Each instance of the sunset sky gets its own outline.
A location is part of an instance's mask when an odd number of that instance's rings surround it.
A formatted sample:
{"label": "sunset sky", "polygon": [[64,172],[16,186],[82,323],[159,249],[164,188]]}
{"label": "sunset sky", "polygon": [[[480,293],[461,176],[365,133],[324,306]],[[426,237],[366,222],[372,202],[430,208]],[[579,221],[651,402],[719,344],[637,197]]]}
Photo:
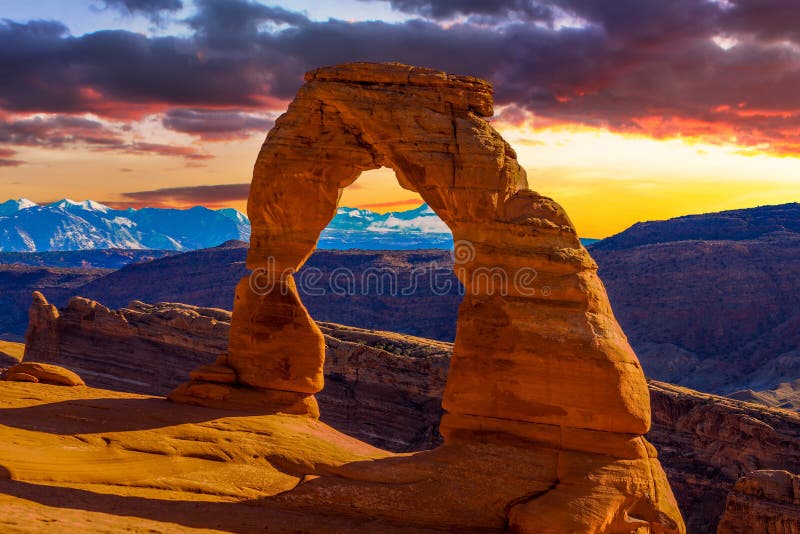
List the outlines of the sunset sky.
{"label": "sunset sky", "polygon": [[[27,197],[40,203],[64,198],[92,199],[116,206],[232,206],[243,210],[254,161],[266,133],[299,88],[305,70],[346,61],[398,61],[483,77],[494,83],[496,100],[494,126],[516,149],[533,189],[556,199],[567,209],[583,237],[605,237],[638,221],[726,209],[800,201],[800,3],[796,0],[347,0],[261,2],[237,0],[0,0],[0,199]],[[346,191],[341,204],[384,211],[415,208],[420,197],[398,187],[390,170],[371,171]]]}

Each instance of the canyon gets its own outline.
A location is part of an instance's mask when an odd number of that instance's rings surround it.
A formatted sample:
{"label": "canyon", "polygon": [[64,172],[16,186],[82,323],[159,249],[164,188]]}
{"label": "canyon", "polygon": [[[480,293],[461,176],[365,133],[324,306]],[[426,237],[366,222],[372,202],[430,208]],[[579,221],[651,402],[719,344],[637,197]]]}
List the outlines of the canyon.
{"label": "canyon", "polygon": [[[4,372],[3,453],[0,457],[1,500],[25,517],[51,522],[46,492],[62,486],[61,504],[81,501],[87,512],[107,513],[115,498],[102,503],[102,494],[129,498],[126,516],[163,521],[162,501],[252,503],[269,512],[268,528],[285,531],[295,514],[305,514],[310,530],[338,532],[363,529],[367,519],[380,531],[645,532],[668,533],[782,529],[792,532],[797,523],[781,509],[795,504],[799,414],[647,380],[615,314],[595,264],[561,206],[531,189],[512,149],[484,118],[493,114],[492,87],[483,80],[397,64],[346,64],[308,72],[305,84],[267,137],[256,164],[248,205],[252,234],[244,263],[231,261],[224,279],[237,281],[231,314],[219,307],[135,300],[114,310],[88,298],[74,297],[60,310],[37,291],[30,309],[23,362]],[[335,211],[341,192],[365,170],[392,167],[401,186],[417,193],[452,232],[455,246],[449,266],[432,252],[408,251],[393,268],[396,275],[422,259],[432,270],[452,269],[450,291],[417,294],[439,303],[442,320],[429,326],[454,344],[401,334],[314,321],[301,300],[305,264]],[[792,407],[793,358],[792,317],[770,308],[742,333],[750,340],[768,328],[788,334],[751,357],[764,372],[754,381],[752,369],[716,376],[734,347],[700,323],[697,338],[677,336],[675,345],[634,332],[652,374],[677,371],[733,396]],[[714,218],[722,232],[697,235],[697,220],[680,220],[672,226],[640,225],[593,247],[602,265],[616,265],[627,283],[637,282],[626,261],[668,263],[658,248],[678,244],[693,262],[707,244],[727,255],[764,253],[773,241],[792,241],[796,227],[775,225],[784,214],[746,212]],[[181,265],[182,257],[172,256],[98,275],[60,294],[111,284],[119,298],[121,277],[145,273],[132,287],[143,287],[154,265]],[[220,291],[219,279],[188,276],[174,290],[207,297]],[[216,249],[195,252],[194,271],[208,271],[201,255],[234,254],[243,247],[231,241]],[[677,311],[666,333],[683,334],[681,308],[668,293],[664,300]],[[751,314],[750,308],[708,303],[708,309],[729,311],[724,320]],[[617,288],[625,317],[625,303],[652,296]],[[486,274],[487,268],[514,276],[512,286]],[[447,332],[447,308],[459,306],[458,322]],[[179,525],[192,524],[183,508],[168,517]],[[68,516],[67,521],[105,521],[106,516]],[[792,290],[794,274],[775,271],[789,280],[775,291]],[[375,252],[369,262],[395,261],[398,257]],[[243,513],[236,529],[259,524]],[[96,470],[88,466],[114,463],[123,469]],[[332,301],[331,314],[341,313],[345,301]],[[409,324],[427,324],[416,315]],[[716,360],[715,347],[727,352]]]}
{"label": "canyon", "polygon": [[[588,247],[598,265],[616,315],[640,358],[648,377],[734,398],[790,409],[800,408],[800,371],[797,366],[797,302],[800,276],[800,235],[795,231],[800,212],[795,203],[688,217],[693,234],[684,233],[684,218],[649,223],[639,226]],[[299,283],[300,296],[314,319],[449,341],[454,340],[457,310],[463,289],[452,272],[453,254],[443,250],[395,251],[315,250],[298,276],[319,272],[320,278],[314,284]],[[7,332],[6,338],[20,341],[25,331],[31,290],[41,290],[50,301],[61,307],[77,294],[119,309],[134,300],[176,302],[231,310],[236,283],[245,273],[246,244],[233,241],[220,247],[185,253],[132,265],[113,271],[24,266],[0,266],[0,298],[4,311],[0,318],[0,332]],[[397,291],[381,291],[375,283],[360,283],[352,295],[331,292],[332,281],[343,268],[356,281],[363,281],[368,273],[395,272]],[[751,223],[756,230],[740,231]]]}

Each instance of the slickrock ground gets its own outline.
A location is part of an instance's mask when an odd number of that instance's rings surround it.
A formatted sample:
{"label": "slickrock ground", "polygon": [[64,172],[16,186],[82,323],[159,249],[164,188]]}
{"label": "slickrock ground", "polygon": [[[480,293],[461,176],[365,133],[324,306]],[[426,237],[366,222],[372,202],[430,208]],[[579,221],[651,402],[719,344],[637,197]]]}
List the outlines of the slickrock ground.
{"label": "slickrock ground", "polygon": [[[71,388],[38,384],[3,383],[0,398],[0,523],[4,532],[85,531],[102,532],[141,531],[179,532],[188,530],[242,532],[499,532],[505,530],[513,504],[535,499],[556,484],[555,458],[565,453],[541,447],[534,454],[524,441],[458,443],[412,455],[393,455],[354,440],[311,418],[294,416],[261,415],[177,405],[159,398],[80,387]],[[591,460],[591,456],[576,454],[573,460]]]}
{"label": "slickrock ground", "polygon": [[[40,295],[35,295],[30,310],[27,359],[63,365],[78,372],[90,386],[162,396],[168,394],[196,368],[214,361],[218,354],[226,352],[231,312],[172,303],[146,304],[136,301],[116,311],[88,299],[74,298],[64,309],[56,310]],[[438,432],[442,397],[452,348],[451,344],[393,333],[372,331],[327,323],[319,323],[326,342],[326,388],[317,398],[324,409],[323,420],[345,432],[380,447],[398,451],[418,450],[433,447],[442,440]]]}
{"label": "slickrock ground", "polygon": [[779,470],[761,470],[750,473],[738,481],[728,498],[725,513],[719,525],[718,534],[800,534],[800,476]]}
{"label": "slickrock ground", "polygon": [[[729,492],[738,478],[756,469],[785,469],[800,473],[800,415],[702,393],[652,380],[649,384],[654,425],[647,437],[656,447],[691,533],[714,533]],[[347,434],[386,449],[401,451],[431,449],[442,442],[437,429],[441,413],[440,401],[448,370],[451,344],[402,335],[320,323],[326,342],[326,386],[318,396],[323,421]],[[50,354],[68,354],[61,362],[73,368],[89,368],[100,363],[119,375],[92,373],[85,375],[90,385],[123,389],[134,387],[125,378],[132,368],[146,377],[173,376],[159,367],[162,358],[174,361],[185,377],[195,366],[195,359],[180,364],[181,340],[190,335],[191,323],[169,321],[174,314],[190,312],[189,316],[203,316],[204,309],[172,304],[145,305],[137,302],[138,335],[153,342],[148,353],[141,344],[135,353],[125,349],[137,342],[128,331],[110,332],[108,314],[128,315],[125,309],[111,313],[95,303],[96,313],[80,322],[80,333],[85,339],[83,354],[62,351],[63,345],[52,345]],[[225,351],[229,318],[214,311],[220,322],[214,333],[218,338],[207,337],[206,363],[214,360],[213,350]],[[48,328],[63,331],[66,340],[77,335],[78,322],[70,318],[79,307],[61,309],[58,324],[36,330],[45,339]],[[170,387],[167,381],[156,381],[149,386],[154,393],[165,394]],[[33,310],[43,305],[38,299]]]}

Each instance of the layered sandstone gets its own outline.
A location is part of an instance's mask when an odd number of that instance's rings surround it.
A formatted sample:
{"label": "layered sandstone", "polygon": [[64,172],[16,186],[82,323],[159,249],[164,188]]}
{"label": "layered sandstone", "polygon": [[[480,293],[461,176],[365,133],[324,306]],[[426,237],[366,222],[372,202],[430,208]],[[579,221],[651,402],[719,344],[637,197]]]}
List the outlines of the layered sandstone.
{"label": "layered sandstone", "polygon": [[226,349],[230,313],[222,310],[169,303],[150,305],[135,301],[118,310],[112,310],[97,302],[79,297],[72,298],[66,307],[58,310],[39,293],[34,293],[26,336],[25,360],[47,362],[65,366],[77,372],[91,385],[140,393],[164,394],[185,380],[187,369],[211,362]]}
{"label": "layered sandstone", "polygon": [[[26,359],[63,365],[78,372],[93,387],[165,396],[190,375],[197,380],[223,385],[235,382],[235,376],[227,366],[214,365],[219,353],[226,353],[231,312],[176,303],[147,304],[137,301],[115,311],[88,299],[76,298],[58,311],[40,295],[35,295],[31,306]],[[452,348],[452,344],[386,332],[379,332],[328,323],[319,323],[326,345],[325,367],[326,387],[317,397],[323,409],[323,420],[341,431],[380,447],[395,451],[425,450],[442,442],[438,429],[441,414],[441,404]],[[229,390],[209,388],[207,395],[223,395]],[[258,407],[259,395],[250,395],[250,407]],[[237,399],[240,406],[247,405],[248,401],[241,393]],[[220,405],[232,405],[231,399],[223,399]]]}
{"label": "layered sandstone", "polygon": [[[758,470],[785,470],[800,474],[800,414],[791,411],[771,408],[698,392],[674,385],[651,381],[650,386],[653,427],[647,437],[659,448],[660,457],[684,514],[688,531],[694,533],[713,533],[726,505],[726,500],[738,479]],[[778,516],[782,513],[780,506],[774,506],[771,513]]]}
{"label": "layered sandstone", "polygon": [[750,473],[738,481],[728,498],[725,512],[719,525],[718,534],[800,534],[800,476],[781,470],[762,470]]}
{"label": "layered sandstone", "polygon": [[[738,478],[758,469],[800,470],[800,415],[706,394],[651,380],[649,386],[654,424],[647,438],[656,446],[691,533],[714,533],[727,498]],[[318,397],[323,421],[347,434],[382,448],[398,451],[409,451],[433,448],[441,443],[438,426],[442,411],[440,401],[446,381],[452,345],[388,332],[379,332],[320,322],[326,341],[325,387]],[[59,318],[72,326],[52,324],[49,328],[62,331],[62,340],[73,340],[79,332],[66,334],[63,329],[80,327],[80,334],[85,340],[82,354],[73,354],[66,364],[80,368],[91,368],[98,360],[119,376],[94,373],[86,376],[90,385],[130,391],[133,387],[126,378],[129,368],[137,368],[144,375],[158,377],[163,370],[159,362],[165,357],[176,364],[182,372],[189,373],[196,364],[194,360],[181,361],[182,346],[172,347],[169,343],[180,343],[182,323],[168,322],[168,308],[189,309],[203,316],[203,309],[163,303],[155,305],[140,305],[139,334],[151,341],[163,336],[164,342],[147,347],[126,336],[114,335],[93,321],[104,316],[98,314],[79,323],[68,316],[76,311],[70,307],[60,310]],[[215,329],[217,340],[208,342],[207,363],[213,362],[212,347],[225,351],[229,321],[229,314],[220,317],[219,328]],[[165,394],[170,388],[168,381],[158,381],[151,385],[150,393]],[[44,339],[53,338],[41,327],[36,333]],[[116,313],[126,315],[131,312],[123,308]],[[64,352],[56,346],[52,354]],[[35,301],[33,307],[42,305],[41,301]]]}
{"label": "layered sandstone", "polygon": [[[500,447],[512,438],[526,443],[531,464],[501,472],[519,496],[504,504],[507,526],[516,532],[627,531],[634,529],[683,532],[683,522],[654,448],[642,437],[650,428],[649,398],[642,370],[611,310],[595,264],[581,244],[563,208],[530,190],[513,148],[482,118],[492,115],[492,88],[483,80],[397,64],[348,64],[311,71],[293,102],[268,135],[256,163],[247,207],[252,229],[247,265],[254,273],[241,279],[236,289],[227,354],[220,357],[211,373],[203,371],[172,394],[173,400],[210,406],[239,406],[239,395],[262,399],[261,409],[271,412],[318,414],[314,395],[323,389],[324,336],[301,302],[293,275],[311,255],[321,232],[334,216],[341,192],[365,170],[392,167],[402,187],[418,193],[452,231],[456,244],[455,272],[467,292],[459,311],[457,333],[444,396],[441,428],[446,444],[429,454],[450,471],[468,467],[459,457],[472,447]],[[393,517],[406,501],[384,484],[419,471],[414,459],[391,470],[356,469],[372,481],[372,492],[354,488],[338,479],[301,487],[283,496],[287,506],[325,506]],[[439,500],[437,514],[450,514],[473,495],[459,491]],[[516,475],[528,480],[517,487],[511,481]]]}

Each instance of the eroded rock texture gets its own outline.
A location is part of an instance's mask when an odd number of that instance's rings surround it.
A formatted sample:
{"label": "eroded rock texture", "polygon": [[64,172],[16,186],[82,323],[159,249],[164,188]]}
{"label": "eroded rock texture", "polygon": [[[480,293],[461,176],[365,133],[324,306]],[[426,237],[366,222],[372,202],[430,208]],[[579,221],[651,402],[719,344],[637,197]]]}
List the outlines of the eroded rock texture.
{"label": "eroded rock texture", "polygon": [[[292,275],[312,253],[320,233],[334,216],[341,191],[366,170],[383,166],[393,168],[402,187],[417,192],[450,228],[456,242],[456,274],[466,289],[443,404],[446,414],[440,423],[446,446],[430,453],[454,472],[460,464],[456,450],[520,440],[529,444],[528,464],[502,469],[503,477],[522,477],[515,497],[503,502],[508,528],[516,532],[683,532],[683,523],[655,450],[643,437],[650,425],[649,397],[642,370],[613,314],[593,261],[582,246],[568,217],[557,203],[530,190],[514,151],[483,118],[492,115],[492,87],[482,80],[397,64],[348,64],[311,71],[295,99],[270,132],[256,162],[247,210],[253,229],[246,265],[259,276],[243,278],[237,286],[227,356],[172,394],[175,400],[218,406],[220,399],[261,396],[264,409],[317,416],[314,394],[323,389],[324,337],[301,303]],[[289,507],[319,506],[402,518],[407,498],[390,485],[400,477],[416,476],[413,459],[394,470],[375,472],[367,465],[354,470],[374,484],[371,492],[331,479],[300,487],[283,497]],[[465,486],[445,481],[434,475],[443,497],[433,515],[440,518],[457,513],[475,496],[464,494]],[[229,367],[236,378],[232,384],[222,367]]]}
{"label": "eroded rock texture", "polygon": [[[716,532],[716,528],[735,483],[742,477],[758,470],[785,470],[800,474],[800,414],[791,411],[771,408],[699,392],[662,382],[649,381],[653,426],[647,437],[658,447],[659,454],[684,515],[688,532],[701,534]],[[771,506],[772,514],[781,515],[781,507]]]}
{"label": "eroded rock texture", "polygon": [[113,310],[95,301],[79,297],[72,298],[66,307],[59,310],[49,303],[41,293],[35,292],[29,312],[29,324],[26,336],[25,361],[42,361],[65,366],[75,371],[93,386],[141,393],[164,394],[185,380],[187,370],[210,362],[226,350],[230,316],[230,312],[209,308],[202,308],[176,303],[163,303],[151,305],[135,301],[118,310]]}
{"label": "eroded rock texture", "polygon": [[[650,380],[649,387],[654,424],[646,437],[659,449],[659,459],[673,488],[690,533],[715,533],[727,499],[737,480],[755,470],[786,470],[800,473],[800,414],[747,403]],[[324,422],[347,434],[384,449],[403,452],[434,448],[443,442],[438,431],[442,398],[453,344],[387,332],[374,331],[326,323],[318,323],[326,342],[325,387],[317,396]],[[135,331],[108,329],[107,315],[99,312],[80,321],[75,317],[86,306],[68,306],[58,311],[57,321],[39,324],[30,337],[31,342],[45,351],[27,356],[45,360],[47,356],[85,375],[90,386],[163,395],[177,384],[176,372],[185,377],[199,362],[185,357],[186,328],[191,329],[191,321],[175,321],[170,318],[190,311],[193,317],[213,312],[218,327],[205,337],[197,334],[195,347],[204,363],[211,363],[227,346],[230,312],[166,303],[151,305],[136,302],[115,312],[137,325]],[[780,516],[783,505],[773,501],[763,501],[762,512]],[[32,308],[49,307],[46,301],[35,299]],[[70,347],[78,337],[83,340],[78,352]],[[169,360],[171,368],[166,370],[160,362]],[[100,304],[91,304],[88,308],[105,309]],[[228,372],[217,380],[231,380]],[[137,381],[150,380],[145,389]],[[205,349],[198,341],[205,339]]]}
{"label": "eroded rock texture", "polygon": [[760,470],[749,474],[739,480],[727,500],[726,509],[719,526],[718,534],[800,534],[800,476],[781,470]]}
{"label": "eroded rock texture", "polygon": [[[189,374],[199,382],[210,382],[222,385],[234,383],[237,377],[228,366],[213,364],[227,349],[231,312],[176,303],[145,304],[137,300],[115,311],[93,300],[76,297],[58,311],[37,293],[31,305],[25,360],[60,364],[79,373],[92,387],[164,396],[181,384]],[[438,428],[441,415],[441,402],[453,344],[387,332],[379,332],[328,323],[317,323],[325,338],[325,389],[317,395],[326,423],[372,445],[398,452],[428,449],[442,443]],[[219,405],[235,408],[235,400],[247,405],[246,393],[240,393],[237,400],[224,396],[234,390],[222,389]],[[258,408],[259,396],[249,398]],[[210,396],[215,390],[210,386],[205,394]]]}

